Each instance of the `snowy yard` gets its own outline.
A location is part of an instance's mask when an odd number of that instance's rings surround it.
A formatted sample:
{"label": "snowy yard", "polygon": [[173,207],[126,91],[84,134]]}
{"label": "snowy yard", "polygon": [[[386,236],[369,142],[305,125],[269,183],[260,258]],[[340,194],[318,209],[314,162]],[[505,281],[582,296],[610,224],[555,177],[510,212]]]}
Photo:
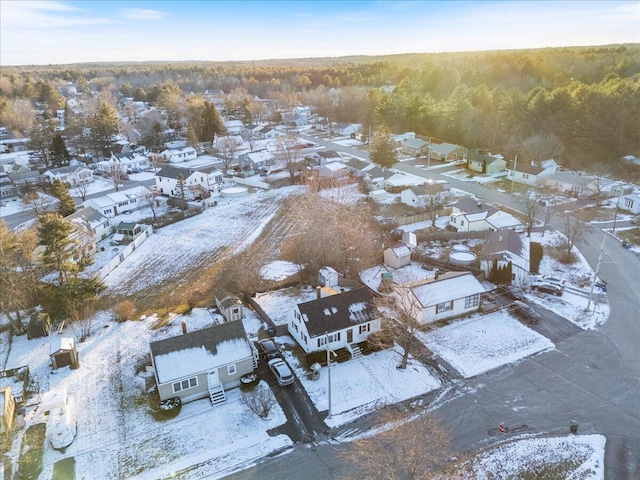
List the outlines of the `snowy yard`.
{"label": "snowy yard", "polygon": [[[26,336],[14,337],[7,365],[11,367],[29,364],[32,377],[40,383],[42,391],[63,387],[77,395],[78,436],[63,454],[47,445],[44,455],[44,469],[41,478],[51,478],[53,463],[65,457],[76,457],[76,478],[118,479],[122,478],[155,479],[171,475],[193,465],[198,465],[197,471],[187,471],[179,478],[199,478],[232,468],[236,465],[290,445],[290,438],[282,435],[270,437],[266,431],[285,423],[285,415],[276,404],[269,420],[261,420],[240,402],[240,392],[238,388],[227,392],[227,403],[214,408],[208,399],[185,404],[177,418],[158,422],[152,417],[145,391],[145,373],[140,371],[148,362],[149,342],[181,334],[181,322],[185,320],[190,331],[211,326],[215,317],[208,310],[195,309],[191,315],[176,316],[168,326],[155,330],[151,328],[157,319],[152,317],[139,321],[113,323],[110,312],[102,312],[94,318],[93,333],[88,340],[79,345],[80,368],[72,371],[67,366],[56,374],[51,373],[48,353],[49,345],[58,335],[53,333],[47,338],[27,340]],[[254,337],[261,323],[250,314],[245,323],[248,333]],[[27,426],[40,420],[37,408],[27,407]],[[20,437],[15,440],[9,456],[17,461]]]}
{"label": "snowy yard", "polygon": [[554,348],[554,344],[546,338],[523,325],[505,312],[500,311],[489,315],[482,316],[478,315],[466,320],[459,321],[430,332],[416,334],[421,342],[437,355],[441,357],[466,378],[472,377],[509,363],[512,363],[537,353]]}
{"label": "snowy yard", "polygon": [[[363,415],[379,409],[383,406],[396,403],[440,388],[440,382],[430,374],[424,366],[411,358],[406,369],[402,370],[395,367],[400,364],[400,355],[390,350],[386,350],[342,363],[331,363],[331,393],[332,417],[324,420],[330,428],[345,424]],[[295,356],[289,351],[284,350],[284,354],[318,411],[328,411],[328,368],[322,367],[318,381],[309,379],[308,372],[303,369]],[[287,344],[294,341],[284,337],[278,337],[279,344],[284,339]]]}
{"label": "snowy yard", "polygon": [[254,299],[271,319],[277,325],[286,325],[287,321],[287,314],[295,305],[309,301],[315,300],[317,295],[315,289],[310,288],[291,287],[274,291],[257,294]]}

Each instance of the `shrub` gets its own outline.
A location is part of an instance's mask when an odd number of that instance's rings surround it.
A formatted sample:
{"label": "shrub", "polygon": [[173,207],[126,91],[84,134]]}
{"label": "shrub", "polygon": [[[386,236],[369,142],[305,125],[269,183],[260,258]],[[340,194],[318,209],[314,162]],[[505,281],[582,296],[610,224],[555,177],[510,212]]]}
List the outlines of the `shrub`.
{"label": "shrub", "polygon": [[267,418],[272,408],[276,404],[276,400],[268,385],[262,384],[251,391],[242,393],[241,402],[247,406],[252,411],[261,418]]}
{"label": "shrub", "polygon": [[162,419],[171,419],[176,417],[180,413],[181,409],[181,401],[179,397],[174,397],[166,400],[160,401],[159,405],[158,416]]}
{"label": "shrub", "polygon": [[[311,365],[314,363],[318,363],[323,366],[327,366],[327,355],[326,350],[322,350],[318,351],[312,352],[306,355],[306,359],[307,365]],[[351,353],[345,348],[335,349],[334,351],[336,355],[331,359],[336,362],[341,363],[351,359]]]}
{"label": "shrub", "polygon": [[366,355],[372,353],[390,348],[393,346],[394,340],[393,333],[387,329],[383,329],[378,332],[376,332],[370,335],[369,336],[366,341],[361,344],[361,349],[362,353]]}
{"label": "shrub", "polygon": [[539,268],[541,261],[543,257],[543,248],[541,244],[537,242],[530,242],[530,272],[533,274],[539,274]]}
{"label": "shrub", "polygon": [[136,309],[134,302],[130,300],[126,300],[117,304],[115,308],[116,320],[119,322],[124,322],[128,320],[132,319]]}
{"label": "shrub", "polygon": [[240,378],[240,387],[241,391],[246,392],[253,390],[256,385],[260,382],[260,378],[258,372],[253,373],[244,375]]}

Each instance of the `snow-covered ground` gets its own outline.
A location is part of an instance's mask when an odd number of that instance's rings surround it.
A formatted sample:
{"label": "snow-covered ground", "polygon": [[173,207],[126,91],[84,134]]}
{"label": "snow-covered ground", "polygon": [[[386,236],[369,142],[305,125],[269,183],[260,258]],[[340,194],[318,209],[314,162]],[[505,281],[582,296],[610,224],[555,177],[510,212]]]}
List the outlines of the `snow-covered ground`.
{"label": "snow-covered ground", "polygon": [[315,300],[317,296],[315,289],[311,288],[290,287],[289,288],[257,294],[254,299],[271,319],[277,325],[285,325],[287,322],[287,315],[290,310],[299,303]]}
{"label": "snow-covered ground", "polygon": [[[268,420],[260,419],[240,402],[240,390],[236,389],[227,392],[227,403],[214,408],[208,399],[185,404],[176,419],[155,421],[148,405],[143,367],[149,364],[149,342],[181,334],[181,322],[185,320],[190,331],[213,325],[217,316],[204,309],[194,309],[193,314],[174,317],[169,325],[158,329],[152,328],[158,319],[154,316],[138,321],[114,323],[110,312],[100,312],[93,320],[93,333],[84,343],[78,344],[80,367],[74,371],[66,367],[53,374],[49,365],[49,343],[59,336],[53,332],[49,337],[29,340],[24,336],[14,337],[7,363],[9,367],[29,365],[32,377],[46,391],[60,387],[76,393],[78,436],[63,454],[46,445],[43,461],[44,468],[41,478],[51,478],[53,463],[65,457],[76,457],[76,478],[118,479],[122,478],[153,479],[165,477],[194,465],[199,465],[197,471],[182,473],[179,478],[202,478],[203,474],[213,475],[292,444],[290,438],[282,435],[270,436],[267,431],[287,421],[277,404]],[[244,323],[249,335],[255,338],[261,322],[249,311]],[[42,420],[37,408],[27,407],[27,426]],[[9,457],[17,461],[20,437],[14,441]],[[65,335],[72,334],[69,327]]]}
{"label": "snow-covered ground", "polygon": [[301,266],[295,264],[287,261],[277,260],[265,265],[264,265],[260,271],[260,276],[267,280],[280,281],[298,273]]}
{"label": "snow-covered ground", "polygon": [[426,333],[420,332],[416,335],[429,349],[446,361],[466,378],[472,377],[506,364],[515,362],[536,353],[554,348],[554,344],[545,337],[530,329],[505,312],[499,311],[488,315],[476,315],[468,319],[462,320]]}
{"label": "snow-covered ground", "polygon": [[[17,199],[0,203],[0,218],[31,209],[31,205],[23,203],[20,199]],[[45,208],[49,210],[54,210],[58,202],[57,198],[51,196],[43,193],[39,193],[40,201]]]}

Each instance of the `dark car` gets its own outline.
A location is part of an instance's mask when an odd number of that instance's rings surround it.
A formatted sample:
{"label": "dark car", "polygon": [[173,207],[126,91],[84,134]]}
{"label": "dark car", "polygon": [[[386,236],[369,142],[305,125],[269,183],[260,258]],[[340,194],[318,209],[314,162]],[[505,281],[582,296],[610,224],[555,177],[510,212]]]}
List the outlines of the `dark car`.
{"label": "dark car", "polygon": [[563,292],[563,288],[560,286],[552,283],[546,282],[534,282],[531,286],[532,290],[544,293],[552,294],[557,296],[561,296]]}
{"label": "dark car", "polygon": [[521,301],[526,299],[524,292],[521,288],[508,284],[502,284],[497,286],[496,291],[497,294],[505,297],[511,300],[519,300]]}
{"label": "dark car", "polygon": [[539,323],[541,320],[541,316],[530,306],[521,301],[515,300],[511,305],[511,310],[514,314],[523,319],[531,323]]}
{"label": "dark car", "polygon": [[264,339],[257,342],[256,343],[260,355],[268,359],[271,359],[279,356],[280,353],[275,343],[270,339]]}

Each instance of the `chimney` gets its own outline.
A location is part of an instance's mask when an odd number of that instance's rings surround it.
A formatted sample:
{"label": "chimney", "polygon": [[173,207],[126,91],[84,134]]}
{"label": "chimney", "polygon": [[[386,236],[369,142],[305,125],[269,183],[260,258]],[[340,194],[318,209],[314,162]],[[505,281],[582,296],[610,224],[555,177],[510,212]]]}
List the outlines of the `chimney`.
{"label": "chimney", "polygon": [[182,332],[183,334],[187,334],[187,325],[185,320],[183,320],[181,324],[182,328]]}
{"label": "chimney", "polygon": [[316,289],[316,297],[317,299],[321,299],[321,286],[317,286]]}

